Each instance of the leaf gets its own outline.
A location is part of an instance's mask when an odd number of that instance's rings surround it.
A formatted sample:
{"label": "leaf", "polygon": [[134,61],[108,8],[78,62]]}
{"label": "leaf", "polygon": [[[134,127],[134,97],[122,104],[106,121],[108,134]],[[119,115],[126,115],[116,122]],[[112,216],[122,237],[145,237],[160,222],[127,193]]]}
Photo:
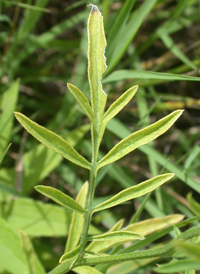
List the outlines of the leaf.
{"label": "leaf", "polygon": [[14,119],[13,113],[15,109],[18,97],[20,82],[21,81],[17,80],[11,85],[11,87],[2,94],[4,95],[0,95],[0,107],[1,111],[0,116],[0,155],[2,155],[8,145],[10,141],[10,136],[12,132],[13,123],[13,119]]}
{"label": "leaf", "polygon": [[27,264],[29,270],[28,273],[31,274],[44,274],[46,273],[44,269],[35,252],[31,242],[27,235],[22,231],[20,229],[19,234],[21,242],[24,252]]}
{"label": "leaf", "polygon": [[66,208],[77,212],[83,214],[87,212],[82,206],[73,199],[67,195],[60,191],[54,188],[48,186],[44,186],[40,185],[35,187],[36,190],[45,196],[51,199],[60,205]]}
{"label": "leaf", "polygon": [[110,72],[117,64],[120,60],[127,49],[129,45],[135,36],[139,28],[152,9],[155,4],[158,0],[147,0],[142,3],[142,4],[133,14],[126,25],[122,28],[120,30],[120,37],[119,34],[116,38],[118,39],[113,39],[112,44],[111,42],[108,46],[107,54],[108,60],[108,69],[106,73],[110,73]]}
{"label": "leaf", "polygon": [[[73,212],[72,216],[72,220],[70,226],[67,242],[65,250],[65,254],[66,253],[69,251],[74,249],[77,245],[79,241],[81,234],[83,226],[84,221],[84,217],[83,215],[76,212]],[[78,203],[83,207],[85,207],[85,205],[88,189],[88,182],[86,181],[84,185],[82,187],[80,191],[77,196],[76,201]]]}
{"label": "leaf", "polygon": [[65,262],[69,261],[77,257],[80,252],[81,248],[80,244],[79,246],[78,246],[74,249],[66,253],[60,258],[59,263],[61,264]]}
{"label": "leaf", "polygon": [[88,240],[89,241],[118,241],[116,242],[123,241],[128,241],[139,240],[143,240],[144,238],[143,236],[137,233],[136,233],[129,231],[116,231],[114,232],[110,232],[99,235],[89,237]]}
{"label": "leaf", "polygon": [[[111,248],[109,247],[113,245],[113,241],[105,241],[101,242],[99,241],[95,241],[93,242],[92,242],[87,246],[86,251],[101,252],[102,250],[105,251],[105,250]],[[119,221],[107,232],[113,232],[119,230],[123,225],[124,221],[123,219]]]}
{"label": "leaf", "polygon": [[186,256],[193,261],[200,264],[200,245],[198,244],[193,243],[184,241],[175,241],[174,244],[176,248],[177,252],[182,251],[185,255]]}
{"label": "leaf", "polygon": [[190,193],[187,195],[187,199],[191,209],[197,216],[200,216],[200,204],[195,201],[192,197],[192,193]]}
{"label": "leaf", "polygon": [[28,273],[28,269],[25,260],[19,237],[17,233],[18,232],[13,231],[12,226],[12,224],[10,225],[4,220],[0,217],[0,259],[1,257],[0,264],[0,269],[4,271],[1,273],[10,273],[14,274],[19,273]]}
{"label": "leaf", "polygon": [[179,214],[175,214],[173,215],[169,215],[164,217],[158,218],[154,218],[143,221],[128,225],[124,230],[131,231],[138,233],[139,233],[144,236],[148,235],[152,233],[162,229],[166,227],[177,223],[181,221],[184,217],[184,215]]}
{"label": "leaf", "polygon": [[80,274],[80,273],[83,274],[104,274],[93,267],[87,266],[80,266],[82,267],[77,267],[73,269],[74,272]]}
{"label": "leaf", "polygon": [[[184,171],[179,167],[170,161],[169,159],[159,152],[156,149],[149,145],[146,145],[139,147],[139,150],[151,157],[158,163],[161,165],[171,173],[175,173],[178,178],[182,181],[188,185],[193,189],[199,193],[200,193],[199,183],[196,181],[190,176],[189,175],[185,176]],[[126,138],[130,133],[131,135],[131,131],[126,127],[118,120],[114,118],[108,123],[107,128],[110,131],[120,138]],[[124,180],[124,173],[123,176],[117,171],[119,170],[115,168],[115,172],[112,173],[115,175],[115,179],[117,179],[121,176],[121,182],[123,179],[123,187],[125,184],[126,188],[128,184],[127,181],[131,179],[131,180],[133,179],[129,177]],[[117,175],[116,172],[117,172],[119,173]]]}
{"label": "leaf", "polygon": [[91,107],[89,102],[87,98],[83,93],[82,91],[81,91],[75,86],[69,83],[68,82],[67,86],[70,91],[74,96],[79,104],[85,112],[89,119],[92,120],[93,115]]}
{"label": "leaf", "polygon": [[129,79],[134,79],[155,80],[174,81],[200,81],[200,77],[196,77],[184,75],[169,73],[156,72],[152,71],[128,70],[119,70],[112,73],[103,80],[102,83],[108,83],[122,80]]}
{"label": "leaf", "polygon": [[107,122],[113,118],[113,117],[117,115],[118,112],[121,112],[119,111],[125,107],[135,94],[137,92],[138,86],[134,86],[130,88],[117,99],[109,108],[106,112],[104,116],[104,120]]}
{"label": "leaf", "polygon": [[184,53],[181,52],[181,51],[176,45],[172,39],[165,30],[164,28],[159,28],[159,30],[157,32],[160,38],[168,49],[178,58],[190,68],[193,70],[196,70],[197,68],[187,57]]}
{"label": "leaf", "polygon": [[[26,9],[25,13],[24,20],[22,20],[20,26],[18,30],[18,38],[17,36],[18,41],[23,40],[33,29],[40,18],[42,14],[42,13],[45,9],[46,11],[48,10],[44,7],[48,4],[49,0],[37,0],[32,8],[34,9],[36,9],[31,11],[30,8],[30,7]],[[25,3],[15,2],[18,5],[22,5]]]}
{"label": "leaf", "polygon": [[175,175],[171,173],[168,174],[165,174],[157,176],[151,179],[141,183],[140,184],[126,189],[120,192],[114,196],[110,199],[98,205],[93,208],[93,212],[101,211],[102,210],[115,206],[124,202],[130,200],[134,198],[139,197],[149,192],[154,190],[156,188],[172,178]]}
{"label": "leaf", "polygon": [[94,125],[97,129],[98,133],[101,123],[107,97],[105,93],[102,88],[101,79],[102,79],[102,75],[106,70],[107,66],[106,65],[106,59],[104,54],[105,52],[106,42],[103,23],[103,18],[97,6],[90,4],[92,8],[88,19],[88,23],[87,27],[88,31],[88,77],[90,89],[92,109],[95,117]]}
{"label": "leaf", "polygon": [[111,45],[112,41],[114,41],[115,36],[117,35],[121,27],[124,26],[129,16],[134,4],[135,4],[135,0],[126,0],[119,12],[119,13],[114,23],[111,27],[107,40],[108,41],[108,45]]}
{"label": "leaf", "polygon": [[0,156],[0,165],[3,160],[9,149],[11,145],[10,143],[2,153]]}
{"label": "leaf", "polygon": [[[4,206],[4,212],[7,222],[12,228],[13,230],[17,231],[20,229],[24,231],[27,235],[35,237],[66,237],[69,231],[69,227],[71,220],[72,213],[64,208],[60,207],[60,206],[48,203],[45,203],[28,198],[11,199],[3,200],[1,202]],[[89,234],[99,234],[100,230],[96,229],[94,226],[90,225]]]}
{"label": "leaf", "polygon": [[32,121],[22,114],[20,113],[15,112],[15,115],[17,119],[28,132],[32,135],[38,140],[49,148],[56,152],[60,154],[65,158],[78,165],[83,167],[87,169],[90,169],[90,163],[77,152],[72,146],[59,136],[43,127]]}
{"label": "leaf", "polygon": [[[37,183],[42,181],[48,174],[57,167],[62,160],[62,156],[54,151],[49,149],[42,144],[38,144],[33,147],[23,155],[23,193],[29,193]],[[62,136],[72,147],[76,146],[88,131],[90,128],[90,124],[85,124],[73,130]],[[7,185],[14,185],[16,173],[15,168],[2,168],[0,171],[0,177],[1,181]]]}
{"label": "leaf", "polygon": [[191,269],[196,269],[197,271],[200,267],[200,263],[196,263],[189,260],[185,260],[181,259],[183,260],[173,260],[170,262],[165,264],[159,265],[157,266],[159,267],[152,269],[157,273],[173,273],[173,274],[177,272],[183,272],[187,271]]}
{"label": "leaf", "polygon": [[162,134],[168,130],[180,116],[181,115],[183,111],[182,110],[178,110],[173,112],[167,116],[161,119],[155,123],[143,129],[131,134],[131,135],[121,141],[110,150],[98,163],[98,169],[117,160],[121,158],[135,149],[155,139]]}

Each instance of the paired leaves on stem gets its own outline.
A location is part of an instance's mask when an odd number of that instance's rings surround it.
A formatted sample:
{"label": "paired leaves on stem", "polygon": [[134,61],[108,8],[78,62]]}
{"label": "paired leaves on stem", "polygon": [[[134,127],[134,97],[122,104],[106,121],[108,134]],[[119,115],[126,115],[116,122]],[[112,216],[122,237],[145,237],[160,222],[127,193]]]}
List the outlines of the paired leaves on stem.
{"label": "paired leaves on stem", "polygon": [[[22,114],[16,113],[14,114],[23,127],[38,140],[49,148],[58,153],[70,161],[86,169],[90,170],[90,174],[96,175],[97,171],[102,167],[116,161],[137,148],[155,139],[169,129],[179,117],[182,113],[182,110],[177,110],[144,129],[138,131],[132,134],[117,144],[96,164],[100,143],[104,133],[106,125],[132,98],[136,92],[138,87],[136,86],[130,88],[111,105],[108,110],[104,113],[107,96],[102,87],[101,81],[103,73],[107,70],[105,54],[106,42],[103,23],[103,18],[96,5],[89,4],[92,8],[88,20],[88,75],[91,103],[83,92],[73,85],[68,83],[68,88],[84,111],[90,120],[91,124],[92,146],[93,153],[91,163],[82,156],[67,142],[59,136],[43,127],[32,121]],[[96,248],[100,250],[105,248],[105,243],[122,242],[128,240],[140,240],[144,239],[143,235],[139,234],[135,231],[121,230],[122,220],[110,231],[104,234],[90,237],[87,234],[92,213],[116,206],[122,203],[150,192],[172,178],[175,175],[170,173],[157,176],[142,183],[124,190],[120,192],[110,199],[94,207],[91,212],[95,182],[94,176],[91,176],[91,179],[88,192],[88,182],[83,186],[76,200],[54,188],[46,186],[37,186],[36,190],[43,194],[62,206],[73,211],[72,222],[70,228],[70,233],[66,247],[66,253],[61,257],[60,262],[66,266],[65,273],[71,268],[77,266],[110,262],[110,257],[112,262],[131,260],[137,258],[142,254],[143,258],[156,257],[159,253],[153,250],[136,253],[108,256],[93,258],[83,258],[85,244],[88,240],[93,242],[85,249],[89,251]],[[78,232],[74,239],[72,237],[73,228],[78,227]],[[63,273],[57,267],[58,272],[51,271],[51,273]],[[165,247],[160,251],[164,253],[168,251]],[[85,209],[86,200],[89,201]],[[80,236],[82,240],[79,242]],[[169,250],[172,250],[170,245]]]}

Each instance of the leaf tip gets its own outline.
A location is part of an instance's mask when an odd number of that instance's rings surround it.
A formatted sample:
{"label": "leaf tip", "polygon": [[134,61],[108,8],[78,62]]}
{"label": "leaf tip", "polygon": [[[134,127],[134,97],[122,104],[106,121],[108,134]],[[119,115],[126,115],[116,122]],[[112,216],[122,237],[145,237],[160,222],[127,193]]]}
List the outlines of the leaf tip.
{"label": "leaf tip", "polygon": [[91,3],[86,6],[88,7],[92,7],[91,12],[92,13],[99,12],[101,16],[101,13],[97,6]]}

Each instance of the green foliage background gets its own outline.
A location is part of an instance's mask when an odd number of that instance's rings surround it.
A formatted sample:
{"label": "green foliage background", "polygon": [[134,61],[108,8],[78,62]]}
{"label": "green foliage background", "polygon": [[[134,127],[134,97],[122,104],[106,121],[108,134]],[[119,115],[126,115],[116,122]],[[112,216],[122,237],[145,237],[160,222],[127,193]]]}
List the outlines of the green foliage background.
{"label": "green foliage background", "polygon": [[[0,93],[1,112],[0,117],[0,156],[3,156],[8,144],[12,144],[1,164],[0,174],[1,230],[1,239],[18,239],[9,243],[0,241],[0,253],[3,259],[0,263],[0,273],[18,273],[16,269],[27,271],[23,263],[23,253],[17,232],[20,228],[30,237],[36,252],[45,269],[49,271],[56,266],[60,257],[63,253],[71,218],[70,212],[50,202],[42,196],[36,193],[33,187],[38,184],[53,186],[75,198],[82,185],[88,178],[88,172],[76,166],[42,145],[32,137],[28,135],[14,119],[13,111],[20,111],[35,121],[62,136],[88,160],[91,156],[90,135],[88,121],[83,112],[67,89],[67,82],[73,83],[89,97],[89,88],[87,80],[87,33],[86,26],[89,10],[86,6],[90,1],[31,0],[17,1],[1,0],[0,5],[1,12],[0,17],[0,76],[1,80]],[[177,174],[169,183],[156,190],[151,196],[139,198],[110,210],[106,210],[95,214],[90,229],[91,234],[107,231],[123,217],[127,225],[129,220],[133,221],[165,216],[176,213],[184,214],[187,220],[199,214],[199,205],[189,196],[187,201],[186,196],[188,192],[193,192],[193,197],[199,202],[200,182],[199,110],[200,106],[199,95],[199,69],[200,1],[174,0],[128,1],[97,0],[92,3],[97,5],[103,14],[107,43],[106,54],[108,68],[104,75],[103,82],[105,92],[109,94],[107,107],[131,86],[138,84],[139,90],[134,98],[118,116],[109,122],[101,147],[101,156],[105,155],[117,142],[131,133],[150,124],[177,108],[184,108],[185,112],[170,130],[151,144],[142,147],[118,161],[101,169],[98,176],[95,204],[102,202],[119,191],[164,172],[171,172]],[[156,261],[149,259],[141,261],[141,266],[130,262],[118,266],[117,270],[111,268],[107,273],[152,273]],[[158,241],[159,245],[175,237],[175,231]],[[189,271],[199,268],[193,263]],[[182,243],[182,248],[190,249]],[[192,225],[198,225],[197,219]],[[148,242],[153,246],[153,239]],[[188,203],[194,208],[192,212]]]}

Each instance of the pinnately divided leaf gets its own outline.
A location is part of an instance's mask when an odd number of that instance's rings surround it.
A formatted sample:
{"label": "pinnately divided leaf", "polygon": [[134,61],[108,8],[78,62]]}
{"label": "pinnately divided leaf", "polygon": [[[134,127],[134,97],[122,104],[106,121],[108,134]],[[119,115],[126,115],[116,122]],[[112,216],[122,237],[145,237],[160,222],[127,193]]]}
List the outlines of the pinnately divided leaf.
{"label": "pinnately divided leaf", "polygon": [[17,119],[26,130],[38,140],[49,148],[63,156],[65,158],[74,163],[87,169],[90,169],[91,167],[90,163],[75,150],[72,146],[59,136],[51,131],[39,125],[31,120],[21,113],[15,112],[15,115]]}
{"label": "pinnately divided leaf", "polygon": [[93,115],[92,112],[92,111],[89,101],[82,91],[81,91],[75,86],[69,83],[68,82],[67,86],[69,90],[74,96],[79,104],[85,112],[89,119],[91,120]]}
{"label": "pinnately divided leaf", "polygon": [[124,106],[128,104],[128,103],[132,98],[135,94],[137,91],[138,87],[137,85],[130,88],[117,99],[109,108],[106,112],[104,116],[104,119],[107,123],[110,120],[119,113],[120,110],[123,109]]}
{"label": "pinnately divided leaf", "polygon": [[159,136],[161,135],[169,129],[180,116],[182,114],[183,110],[179,110],[175,111],[163,118],[151,125],[147,127],[132,134],[126,138],[121,141],[110,150],[107,155],[104,156],[98,163],[98,169],[99,169],[104,166],[118,160],[135,149],[155,139]]}
{"label": "pinnately divided leaf", "polygon": [[129,231],[117,231],[113,232],[110,232],[99,235],[92,236],[87,239],[90,241],[118,241],[116,242],[123,241],[128,241],[139,240],[143,240],[144,238],[143,236],[137,233]]}
{"label": "pinnately divided leaf", "polygon": [[67,195],[60,191],[54,188],[48,186],[44,186],[40,185],[35,187],[36,190],[45,196],[51,199],[62,206],[66,208],[77,212],[82,214],[86,213],[86,210],[78,203],[73,199]]}
{"label": "pinnately divided leaf", "polygon": [[167,174],[159,175],[151,179],[141,183],[140,184],[126,189],[120,192],[108,200],[94,207],[93,212],[95,212],[103,210],[117,205],[137,197],[139,197],[151,191],[152,191],[159,186],[163,184],[167,181],[171,179],[174,175],[175,174],[169,173]]}

